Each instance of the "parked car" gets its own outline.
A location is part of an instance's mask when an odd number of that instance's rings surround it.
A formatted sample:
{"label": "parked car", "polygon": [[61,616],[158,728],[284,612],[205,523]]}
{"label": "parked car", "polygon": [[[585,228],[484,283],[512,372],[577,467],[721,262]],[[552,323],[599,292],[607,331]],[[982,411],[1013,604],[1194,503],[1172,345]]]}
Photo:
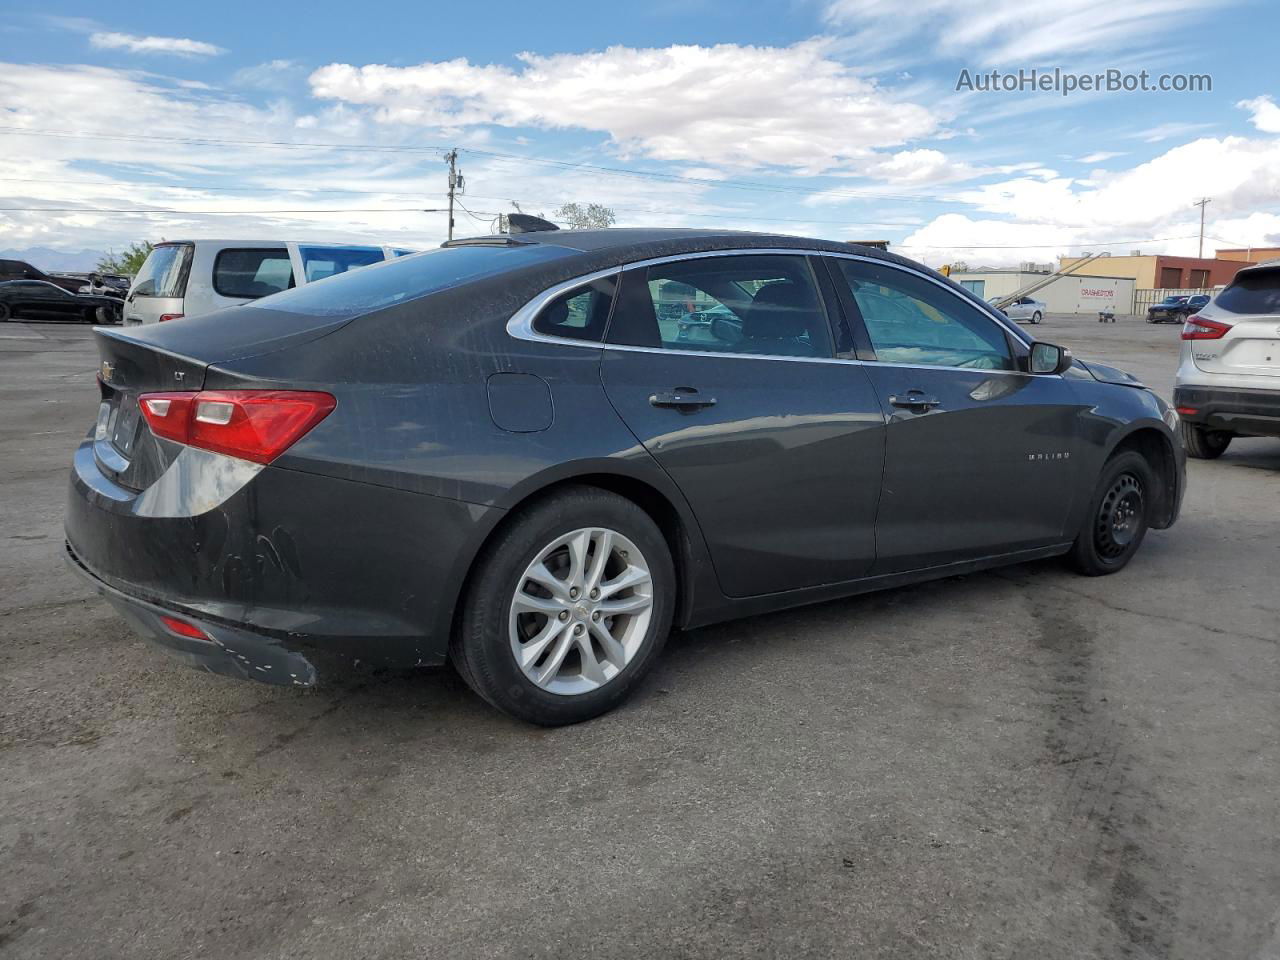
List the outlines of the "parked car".
{"label": "parked car", "polygon": [[1172,322],[1176,323],[1184,321],[1188,317],[1201,309],[1210,302],[1210,297],[1206,295],[1187,296],[1183,295],[1169,295],[1162,302],[1153,305],[1148,309],[1147,322],[1151,323]]}
{"label": "parked car", "polygon": [[[70,562],[143,633],[209,671],[289,685],[309,685],[352,661],[395,666],[451,662],[481,697],[510,714],[541,725],[578,722],[617,706],[653,664],[672,625],[691,627],[856,593],[1063,554],[1085,575],[1114,574],[1131,560],[1148,530],[1173,524],[1184,492],[1184,458],[1172,412],[1134,377],[1034,339],[955,283],[896,254],[835,242],[748,233],[612,229],[480,238],[352,272],[184,323],[97,331],[102,399],[95,428],[75,453],[65,527]],[[658,289],[683,282],[739,320],[741,341],[723,346],[684,340],[654,312]]]}
{"label": "parked car", "polygon": [[1212,459],[1221,455],[1235,436],[1280,437],[1280,259],[1241,269],[1226,288],[1185,322],[1181,336],[1181,358],[1175,382],[1174,403],[1181,420],[1182,437],[1188,453],[1195,458]]}
{"label": "parked car", "polygon": [[159,243],[150,252],[127,294],[124,324],[130,326],[169,321],[246,303],[265,296],[364,266],[414,252],[386,246],[279,241],[194,240]]}
{"label": "parked car", "polygon": [[728,319],[734,316],[727,308],[718,305],[710,309],[688,311],[677,319],[677,330],[679,339],[688,339],[691,330],[699,328],[711,328],[714,320],[719,319]]}
{"label": "parked car", "polygon": [[51,283],[37,280],[0,281],[0,321],[16,318],[47,320],[67,320],[81,322],[110,324],[118,321],[121,302],[117,299],[104,296],[72,293]]}
{"label": "parked car", "polygon": [[1020,322],[1028,322],[1034,324],[1039,324],[1043,318],[1046,308],[1045,302],[1029,297],[1021,297],[1011,304],[1004,307],[1003,311],[1010,319]]}
{"label": "parked car", "polygon": [[17,280],[29,280],[45,282],[62,288],[71,293],[76,293],[84,283],[83,279],[77,277],[46,273],[26,261],[7,259],[0,259],[0,283]]}
{"label": "parked car", "polygon": [[94,272],[87,274],[84,285],[79,288],[77,292],[94,294],[113,297],[123,301],[127,295],[132,281],[129,277],[115,274],[106,274]]}

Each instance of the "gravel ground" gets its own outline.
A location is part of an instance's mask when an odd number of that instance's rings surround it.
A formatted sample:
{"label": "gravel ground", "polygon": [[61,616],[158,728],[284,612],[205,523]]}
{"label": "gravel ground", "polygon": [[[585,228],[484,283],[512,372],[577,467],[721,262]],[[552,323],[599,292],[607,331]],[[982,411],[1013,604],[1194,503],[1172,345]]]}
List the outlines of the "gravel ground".
{"label": "gravel ground", "polygon": [[[312,693],[271,688],[189,672],[137,637],[62,566],[61,517],[70,452],[93,418],[95,354],[87,328],[13,322],[0,325],[0,465],[4,505],[0,520],[0,956],[17,958],[694,957],[1280,957],[1280,592],[1280,440],[1237,441],[1219,462],[1193,462],[1181,523],[1151,536],[1131,568],[1115,578],[1080,579],[1053,562],[1024,565],[703,629],[677,637],[638,696],[610,716],[574,728],[540,731],[503,718],[471,696],[449,669],[364,677]],[[1136,372],[1168,397],[1176,364],[1177,327],[1049,317],[1037,335]]]}

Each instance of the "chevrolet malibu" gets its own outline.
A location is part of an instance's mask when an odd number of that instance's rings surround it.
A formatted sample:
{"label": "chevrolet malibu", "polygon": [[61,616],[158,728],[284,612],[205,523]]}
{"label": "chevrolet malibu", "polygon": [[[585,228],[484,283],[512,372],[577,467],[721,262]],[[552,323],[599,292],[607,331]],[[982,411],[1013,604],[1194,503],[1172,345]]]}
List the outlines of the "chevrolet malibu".
{"label": "chevrolet malibu", "polygon": [[[670,630],[1060,554],[1086,575],[1113,574],[1130,562],[1148,530],[1173,524],[1184,490],[1184,459],[1174,412],[1133,377],[1035,339],[957,284],[896,255],[854,245],[757,234],[663,230],[546,231],[457,241],[179,324],[99,330],[101,403],[95,424],[75,454],[66,519],[68,559],[143,634],[209,672],[307,686],[353,662],[398,667],[451,662],[479,696],[511,715],[546,726],[584,720],[618,705],[652,666]],[[728,318],[690,340],[655,305],[678,299]]]}

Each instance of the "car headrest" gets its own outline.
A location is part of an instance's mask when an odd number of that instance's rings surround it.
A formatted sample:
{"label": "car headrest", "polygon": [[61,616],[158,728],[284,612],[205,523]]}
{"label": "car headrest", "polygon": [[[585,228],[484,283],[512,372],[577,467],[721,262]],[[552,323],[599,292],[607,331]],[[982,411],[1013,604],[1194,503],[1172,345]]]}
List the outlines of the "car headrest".
{"label": "car headrest", "polygon": [[744,311],[743,336],[747,339],[766,339],[771,340],[796,338],[807,333],[809,320],[817,311],[817,304],[811,291],[805,286],[788,280],[767,284],[757,292],[750,307]]}

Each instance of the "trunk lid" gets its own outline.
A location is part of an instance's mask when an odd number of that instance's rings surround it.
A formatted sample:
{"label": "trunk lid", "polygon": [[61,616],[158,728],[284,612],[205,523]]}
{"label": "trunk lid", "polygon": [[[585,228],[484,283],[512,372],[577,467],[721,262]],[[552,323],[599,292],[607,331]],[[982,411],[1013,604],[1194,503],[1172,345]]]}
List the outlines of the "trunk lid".
{"label": "trunk lid", "polygon": [[118,331],[99,328],[97,332],[100,360],[98,379],[102,398],[95,427],[94,439],[95,458],[102,472],[121,485],[133,490],[145,490],[165,471],[181,449],[180,445],[153,437],[142,416],[137,397],[144,393],[200,390],[208,364],[197,359],[159,350]]}
{"label": "trunk lid", "polygon": [[236,307],[198,317],[128,329],[96,328],[100,359],[98,375],[102,397],[94,433],[95,460],[104,474],[126,488],[140,492],[160,478],[181,451],[182,445],[153,435],[141,413],[139,395],[156,392],[194,392],[203,389],[208,368],[214,364],[270,353],[318,338],[348,323],[349,317],[317,317],[271,310],[260,305]]}

